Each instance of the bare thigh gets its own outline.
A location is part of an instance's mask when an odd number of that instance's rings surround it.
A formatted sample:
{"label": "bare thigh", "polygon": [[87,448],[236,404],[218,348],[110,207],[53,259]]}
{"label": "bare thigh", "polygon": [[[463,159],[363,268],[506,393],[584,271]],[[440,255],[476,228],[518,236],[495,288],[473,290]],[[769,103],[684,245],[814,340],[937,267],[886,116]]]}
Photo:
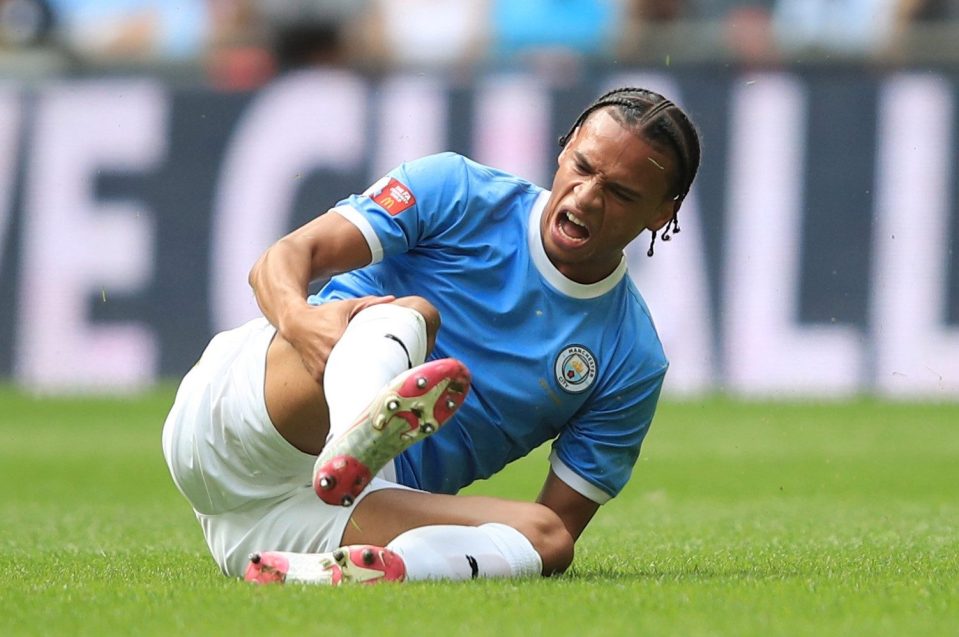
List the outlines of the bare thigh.
{"label": "bare thigh", "polygon": [[275,427],[284,438],[299,450],[317,456],[323,448],[329,428],[329,411],[321,384],[315,381],[303,364],[299,355],[290,343],[277,333],[271,343],[267,353],[264,395],[267,411]]}

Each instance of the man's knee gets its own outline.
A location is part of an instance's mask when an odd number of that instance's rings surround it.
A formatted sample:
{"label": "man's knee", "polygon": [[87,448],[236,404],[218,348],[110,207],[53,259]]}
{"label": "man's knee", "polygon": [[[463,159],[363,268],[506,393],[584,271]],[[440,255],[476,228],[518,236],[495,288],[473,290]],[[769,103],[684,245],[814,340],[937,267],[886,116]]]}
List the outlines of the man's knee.
{"label": "man's knee", "polygon": [[415,310],[422,315],[425,320],[428,344],[428,349],[431,350],[437,333],[441,324],[441,319],[439,310],[425,298],[418,296],[407,296],[398,298],[394,302],[395,304]]}

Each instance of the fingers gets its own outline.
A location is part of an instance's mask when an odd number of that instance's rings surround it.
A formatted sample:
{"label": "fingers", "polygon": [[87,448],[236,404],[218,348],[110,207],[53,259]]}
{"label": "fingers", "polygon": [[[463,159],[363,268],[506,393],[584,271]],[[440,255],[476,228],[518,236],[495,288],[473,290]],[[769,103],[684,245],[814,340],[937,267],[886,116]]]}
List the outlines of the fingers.
{"label": "fingers", "polygon": [[328,357],[332,349],[342,336],[352,318],[361,311],[375,305],[394,302],[395,297],[391,295],[384,296],[369,296],[353,299],[333,301],[309,308],[298,324],[299,329],[295,338],[289,338],[290,343],[299,354],[304,366],[316,381],[322,383]]}
{"label": "fingers", "polygon": [[397,298],[392,295],[387,295],[385,296],[368,296],[355,299],[355,304],[348,316],[347,320],[351,320],[356,314],[365,309],[374,305],[394,302]]}

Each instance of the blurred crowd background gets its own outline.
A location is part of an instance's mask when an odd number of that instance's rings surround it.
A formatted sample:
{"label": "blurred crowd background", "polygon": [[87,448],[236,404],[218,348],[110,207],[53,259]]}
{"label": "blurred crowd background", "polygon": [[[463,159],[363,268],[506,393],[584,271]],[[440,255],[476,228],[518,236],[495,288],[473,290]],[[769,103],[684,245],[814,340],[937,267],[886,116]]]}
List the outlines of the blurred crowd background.
{"label": "blurred crowd background", "polygon": [[615,85],[635,83],[679,98],[699,124],[708,156],[684,213],[683,246],[648,260],[643,246],[627,254],[639,288],[661,316],[660,332],[672,362],[669,392],[753,396],[887,396],[959,401],[959,75],[959,0],[0,0],[0,377],[39,391],[120,391],[183,375],[214,331],[238,325],[259,313],[246,281],[250,265],[267,245],[349,192],[360,192],[402,160],[451,149],[545,185],[555,166],[555,136],[594,95]]}
{"label": "blurred crowd background", "polygon": [[58,0],[0,0],[0,73],[20,77],[141,67],[199,78],[221,88],[252,89],[284,71],[314,65],[337,66],[371,70],[422,69],[466,74],[477,68],[530,65],[559,77],[588,67],[591,62],[690,64],[721,63],[763,67],[853,60],[888,65],[930,64],[959,65],[959,0]]}

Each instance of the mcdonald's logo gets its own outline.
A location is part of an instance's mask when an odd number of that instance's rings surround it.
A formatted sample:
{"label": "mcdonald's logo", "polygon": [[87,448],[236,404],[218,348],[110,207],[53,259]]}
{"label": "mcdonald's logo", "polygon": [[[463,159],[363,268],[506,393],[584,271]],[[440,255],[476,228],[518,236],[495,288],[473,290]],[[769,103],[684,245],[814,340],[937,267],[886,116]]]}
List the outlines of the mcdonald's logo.
{"label": "mcdonald's logo", "polygon": [[409,189],[403,184],[394,178],[390,178],[388,182],[377,192],[372,197],[373,201],[379,205],[390,214],[395,216],[412,207],[416,202],[415,198]]}

